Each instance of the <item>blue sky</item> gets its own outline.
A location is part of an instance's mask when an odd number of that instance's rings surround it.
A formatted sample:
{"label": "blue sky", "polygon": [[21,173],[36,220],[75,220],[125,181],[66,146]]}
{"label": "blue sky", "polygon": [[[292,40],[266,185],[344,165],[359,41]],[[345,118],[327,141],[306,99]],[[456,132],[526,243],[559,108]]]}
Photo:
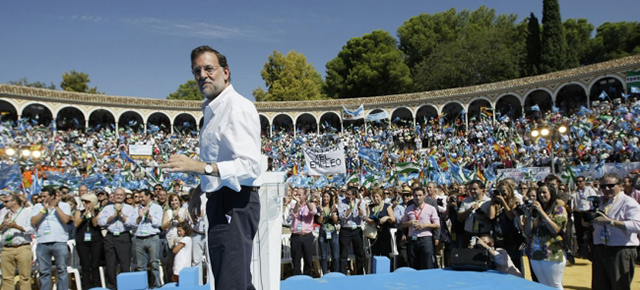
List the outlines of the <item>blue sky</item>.
{"label": "blue sky", "polygon": [[[418,0],[381,1],[377,0],[273,1],[136,0],[98,1],[39,1],[23,0],[0,2],[0,84],[26,77],[30,81],[53,82],[58,88],[63,72],[74,70],[88,73],[91,80],[90,85],[109,95],[164,98],[192,77],[190,73],[189,52],[196,47],[205,43],[217,49],[228,57],[234,88],[252,100],[251,91],[259,86],[265,87],[259,72],[274,49],[286,54],[291,49],[303,54],[324,78],[327,62],[334,58],[350,38],[358,37],[377,29],[383,29],[395,36],[398,27],[411,17],[422,13],[431,14],[445,11],[451,8],[474,10],[483,5],[496,10],[497,14],[517,14],[519,22],[532,12],[542,20],[542,0],[509,0],[485,1],[463,0],[436,1]],[[640,0],[560,0],[562,18],[585,18],[596,27],[605,22],[640,21]]]}

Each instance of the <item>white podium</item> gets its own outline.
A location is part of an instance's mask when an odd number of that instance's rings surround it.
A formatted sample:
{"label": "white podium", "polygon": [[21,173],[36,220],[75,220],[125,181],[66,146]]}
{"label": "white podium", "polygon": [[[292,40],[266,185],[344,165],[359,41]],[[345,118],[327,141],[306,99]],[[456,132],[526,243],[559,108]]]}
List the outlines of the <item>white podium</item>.
{"label": "white podium", "polygon": [[271,290],[280,290],[280,272],[282,223],[282,205],[284,194],[286,193],[285,178],[285,172],[262,172],[263,183],[259,191],[261,211],[258,231],[254,239],[251,263],[252,282],[256,289]]}

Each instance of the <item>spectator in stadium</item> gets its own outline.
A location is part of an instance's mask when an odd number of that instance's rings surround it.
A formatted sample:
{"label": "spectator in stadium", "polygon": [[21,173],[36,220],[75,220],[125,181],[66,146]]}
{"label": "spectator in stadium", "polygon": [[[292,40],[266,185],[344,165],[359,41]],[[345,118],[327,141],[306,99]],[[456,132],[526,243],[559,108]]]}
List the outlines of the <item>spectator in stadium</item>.
{"label": "spectator in stadium", "polygon": [[379,188],[371,190],[371,204],[368,205],[365,222],[376,227],[377,231],[376,239],[372,243],[371,248],[373,256],[388,256],[391,252],[391,236],[390,229],[396,222],[392,206],[384,202],[382,194],[383,190]]}
{"label": "spectator in stadium", "polygon": [[578,248],[578,253],[584,257],[588,256],[587,251],[588,253],[587,245],[592,242],[590,238],[591,232],[589,228],[584,226],[580,221],[582,220],[585,213],[592,209],[592,203],[589,198],[597,197],[597,193],[594,189],[587,185],[585,176],[578,176],[576,179],[576,188],[573,194],[572,205],[577,244]]}
{"label": "spectator in stadium", "polygon": [[20,290],[28,290],[32,289],[31,280],[33,255],[31,248],[33,229],[31,222],[32,211],[30,207],[24,207],[23,200],[16,194],[11,194],[5,203],[5,208],[9,210],[3,212],[0,218],[3,221],[0,227],[1,238],[3,242],[2,257],[0,264],[0,269],[2,272],[2,288],[6,290],[15,290],[15,279],[16,267],[19,277]]}
{"label": "spectator in stadium", "polygon": [[200,186],[195,186],[190,192],[191,197],[189,201],[188,210],[192,228],[191,232],[192,244],[192,267],[198,267],[201,271],[201,275],[204,274],[203,268],[201,268],[203,260],[206,258],[206,225],[205,216],[207,200],[206,194],[202,193]]}
{"label": "spectator in stadium", "polygon": [[141,203],[136,210],[134,210],[131,218],[137,227],[134,234],[136,237],[136,271],[146,271],[148,266],[150,266],[153,280],[150,282],[151,288],[159,288],[162,284],[160,277],[159,254],[160,256],[160,241],[159,236],[163,213],[161,206],[153,202],[153,195],[151,191],[145,189],[141,191],[142,196]]}
{"label": "spectator in stadium", "polygon": [[630,177],[624,177],[622,180],[622,187],[625,194],[631,197],[639,203],[640,203],[640,190],[634,188],[634,182],[632,178]]}
{"label": "spectator in stadium", "polygon": [[37,242],[36,256],[38,260],[41,290],[50,290],[52,287],[52,258],[55,258],[57,272],[56,281],[58,290],[67,290],[69,284],[66,259],[69,252],[67,241],[69,238],[68,227],[66,226],[71,218],[70,208],[68,204],[61,201],[54,188],[49,186],[44,188],[41,193],[43,202],[34,206],[32,210],[31,225],[36,228]]}
{"label": "spectator in stadium", "polygon": [[494,247],[494,242],[493,238],[489,235],[485,234],[486,235],[482,235],[476,239],[478,245],[488,250],[492,260],[495,265],[495,269],[501,272],[514,275],[522,278],[523,276],[522,272],[515,266],[506,250],[498,247]]}
{"label": "spectator in stadium", "polygon": [[338,223],[338,208],[336,203],[334,203],[333,190],[323,192],[322,204],[319,209],[319,213],[318,222],[320,226],[318,241],[320,248],[320,262],[323,274],[328,273],[328,258],[331,258],[332,265],[331,270],[333,272],[339,272],[339,267],[340,263],[339,256],[339,238],[337,232],[336,226]]}
{"label": "spectator in stadium", "polygon": [[356,274],[364,274],[364,264],[365,256],[363,242],[362,223],[366,215],[366,210],[361,196],[356,198],[358,190],[356,187],[348,187],[345,193],[345,197],[340,203],[338,207],[339,217],[341,223],[341,227],[339,235],[340,249],[340,270],[343,274],[347,274],[347,261],[349,253],[349,245],[352,248],[356,258],[356,266],[355,270]]}
{"label": "spectator in stadium", "polygon": [[179,275],[180,271],[186,267],[190,267],[192,263],[192,241],[190,236],[191,234],[191,227],[187,221],[181,221],[177,226],[177,230],[179,239],[175,244],[171,252],[175,255],[175,258],[172,269],[172,282],[178,282]]}
{"label": "spectator in stadium", "polygon": [[[600,204],[597,216],[590,223],[593,227],[592,278],[592,290],[620,290],[631,289],[637,255],[635,247],[640,245],[638,238],[640,231],[640,205],[632,198],[623,193],[619,175],[612,173],[607,173],[601,179],[602,195],[600,199]],[[583,217],[583,224],[588,224]]]}
{"label": "spectator in stadium", "polygon": [[118,264],[121,273],[131,271],[132,245],[132,237],[130,233],[134,224],[134,208],[130,205],[124,203],[125,191],[123,188],[118,188],[113,191],[114,199],[114,204],[108,205],[98,214],[98,226],[105,228],[107,232],[103,239],[106,267],[106,286],[110,289],[117,289],[116,277],[118,270]]}
{"label": "spectator in stadium", "polygon": [[423,187],[413,189],[413,198],[414,203],[406,208],[405,214],[403,218],[403,227],[408,228],[408,255],[409,265],[415,269],[430,269],[435,267],[434,260],[433,235],[433,229],[440,228],[440,221],[436,208],[424,202],[425,194]]}
{"label": "spectator in stadium", "polygon": [[489,210],[489,219],[492,223],[493,235],[496,246],[503,249],[508,253],[511,260],[520,273],[524,273],[521,247],[524,242],[523,236],[516,225],[515,219],[516,215],[515,208],[519,205],[515,196],[511,181],[503,180],[497,184],[496,188],[493,192],[493,196],[491,200],[491,206]]}
{"label": "spectator in stadium", "polygon": [[179,222],[187,221],[188,217],[188,210],[181,207],[181,200],[177,194],[170,194],[167,201],[170,206],[164,212],[162,222],[161,229],[166,232],[166,249],[164,249],[167,253],[166,261],[163,261],[163,267],[168,270],[165,273],[171,272],[174,257],[172,249],[180,238],[177,231]]}
{"label": "spectator in stadium", "polygon": [[[318,211],[317,205],[309,200],[309,192],[303,188],[298,188],[292,197],[296,204],[291,208],[290,215],[292,219],[291,228],[291,253],[294,275],[300,275],[302,274],[312,276],[312,261],[314,237],[313,234],[313,225],[314,217]],[[300,262],[302,258],[304,261],[304,274],[302,271]]]}
{"label": "spectator in stadium", "polygon": [[537,194],[537,200],[533,201],[531,211],[526,213],[525,224],[525,232],[529,239],[527,249],[528,256],[531,262],[532,269],[540,283],[563,290],[562,279],[566,263],[563,248],[563,238],[562,233],[566,230],[567,218],[567,213],[565,208],[560,203],[555,187],[547,184],[543,184],[538,187]]}
{"label": "spectator in stadium", "polygon": [[99,264],[102,258],[104,248],[103,239],[98,221],[98,214],[97,207],[98,201],[96,195],[88,192],[81,197],[81,201],[85,209],[76,211],[73,220],[74,225],[76,229],[76,247],[80,261],[80,265],[82,270],[82,289],[89,289],[100,286]]}
{"label": "spectator in stadium", "polygon": [[472,180],[468,186],[470,196],[464,199],[461,203],[458,210],[457,219],[465,222],[464,229],[465,233],[461,241],[463,245],[468,245],[470,240],[473,235],[480,235],[489,233],[491,229],[488,217],[489,211],[491,204],[491,199],[486,195],[484,183],[479,180]]}

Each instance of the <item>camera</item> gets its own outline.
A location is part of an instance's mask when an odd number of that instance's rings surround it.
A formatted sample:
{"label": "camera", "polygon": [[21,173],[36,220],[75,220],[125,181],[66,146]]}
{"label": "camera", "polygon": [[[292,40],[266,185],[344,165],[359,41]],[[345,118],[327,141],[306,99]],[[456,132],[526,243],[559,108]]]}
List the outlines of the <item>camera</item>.
{"label": "camera", "polygon": [[438,206],[444,206],[443,200],[441,199],[436,199],[436,202]]}
{"label": "camera", "polygon": [[532,206],[533,204],[533,200],[529,199],[526,200],[525,199],[523,204],[519,204],[514,208],[515,212],[519,215],[524,215],[525,211],[525,209],[528,211],[532,212],[532,216],[535,211],[531,211]]}
{"label": "camera", "polygon": [[596,196],[591,196],[587,198],[591,203],[591,209],[585,212],[583,216],[583,220],[590,223],[591,222],[596,218],[598,217],[598,212],[603,212],[598,209],[600,205],[600,199]]}

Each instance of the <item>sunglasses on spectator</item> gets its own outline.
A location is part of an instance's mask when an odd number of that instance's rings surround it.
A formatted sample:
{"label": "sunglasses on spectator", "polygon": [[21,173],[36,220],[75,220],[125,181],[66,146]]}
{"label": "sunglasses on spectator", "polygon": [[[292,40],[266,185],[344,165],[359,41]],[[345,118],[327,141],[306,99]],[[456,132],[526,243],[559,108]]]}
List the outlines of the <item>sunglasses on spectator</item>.
{"label": "sunglasses on spectator", "polygon": [[611,189],[617,185],[618,184],[601,184],[602,187],[605,188]]}
{"label": "sunglasses on spectator", "polygon": [[88,203],[91,201],[87,200],[82,200],[83,203]]}

